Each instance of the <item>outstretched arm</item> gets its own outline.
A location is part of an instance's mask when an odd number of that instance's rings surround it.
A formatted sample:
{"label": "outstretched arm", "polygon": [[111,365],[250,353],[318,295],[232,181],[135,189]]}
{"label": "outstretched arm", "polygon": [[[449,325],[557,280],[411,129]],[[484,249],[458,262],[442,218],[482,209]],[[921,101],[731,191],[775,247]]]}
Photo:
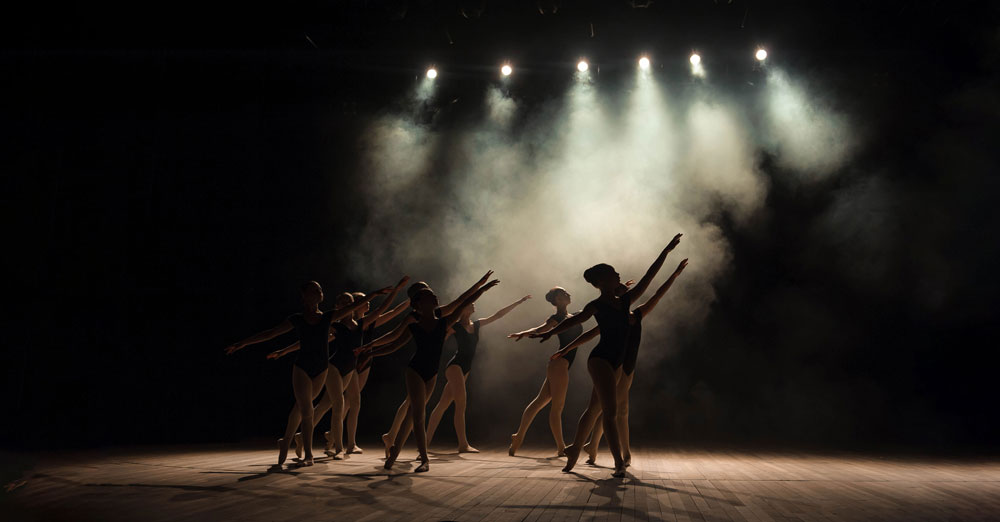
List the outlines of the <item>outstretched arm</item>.
{"label": "outstretched arm", "polygon": [[410,300],[407,298],[391,310],[379,316],[375,320],[375,325],[379,326],[395,318],[404,311],[410,307]]}
{"label": "outstretched arm", "polygon": [[648,300],[637,308],[642,318],[645,318],[649,312],[653,309],[669,289],[675,280],[688,264],[688,259],[683,259],[670,277],[664,282]]}
{"label": "outstretched arm", "polygon": [[371,357],[384,356],[390,354],[405,346],[412,336],[412,334],[409,328],[403,328],[401,335],[391,342],[383,346],[373,347],[373,342],[363,346],[354,352],[359,355],[370,349]]}
{"label": "outstretched arm", "polygon": [[663,250],[644,275],[637,284],[625,293],[630,303],[634,302],[644,293],[664,262],[666,257],[679,243],[682,234],[677,234]]}
{"label": "outstretched arm", "polygon": [[600,326],[596,326],[574,339],[570,344],[554,353],[550,358],[550,360],[555,360],[561,357],[563,357],[571,351],[576,349],[597,336],[600,332]]}
{"label": "outstretched arm", "polygon": [[554,319],[549,318],[546,322],[533,328],[510,334],[506,337],[515,339],[517,341],[526,336],[536,333],[543,333],[557,326],[560,323]]}
{"label": "outstretched arm", "polygon": [[449,315],[464,302],[484,285],[489,279],[493,272],[491,269],[473,285],[455,300],[448,304],[440,307],[441,313],[440,311],[441,317]]}
{"label": "outstretched arm", "polygon": [[373,323],[377,324],[378,319],[386,312],[399,291],[409,280],[409,276],[404,276],[392,289],[388,296],[383,301],[375,310],[365,315],[362,319],[359,325],[363,331]]}
{"label": "outstretched arm", "polygon": [[357,310],[371,301],[374,297],[387,294],[392,290],[392,287],[386,287],[374,291],[368,294],[363,298],[359,300],[355,300],[352,304],[340,309],[334,310],[331,312],[332,316],[331,321],[335,322],[350,316]]}
{"label": "outstretched arm", "polygon": [[258,333],[225,348],[225,352],[230,355],[249,345],[258,343],[270,340],[293,329],[293,326],[290,321],[286,319],[276,326],[267,330]]}
{"label": "outstretched arm", "polygon": [[540,338],[540,342],[544,342],[554,335],[562,332],[574,326],[581,324],[593,316],[594,310],[593,302],[587,304],[581,312],[571,317],[560,322],[558,326],[544,333],[538,333],[530,334],[529,337],[534,338]]}
{"label": "outstretched arm", "polygon": [[449,314],[443,317],[446,323],[446,329],[450,331],[450,329],[459,319],[464,309],[473,303],[487,291],[500,283],[500,281],[495,279],[483,285],[477,290],[469,296],[456,308]]}
{"label": "outstretched arm", "polygon": [[412,316],[407,318],[395,328],[391,331],[369,342],[366,346],[373,347],[381,346],[395,342],[407,329],[407,325],[413,322]]}
{"label": "outstretched arm", "polygon": [[517,301],[499,310],[489,317],[479,319],[480,327],[484,326],[493,322],[496,320],[501,318],[511,311],[516,307],[532,297],[530,295],[526,295]]}

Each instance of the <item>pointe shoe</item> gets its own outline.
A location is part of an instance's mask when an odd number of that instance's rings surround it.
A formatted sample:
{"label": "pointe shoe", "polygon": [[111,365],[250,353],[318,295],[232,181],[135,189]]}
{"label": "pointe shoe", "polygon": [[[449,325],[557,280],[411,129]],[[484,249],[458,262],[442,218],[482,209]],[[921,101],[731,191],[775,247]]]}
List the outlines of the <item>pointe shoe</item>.
{"label": "pointe shoe", "polygon": [[420,465],[414,471],[417,473],[421,473],[429,471],[429,460],[425,458],[423,458]]}
{"label": "pointe shoe", "polygon": [[303,460],[302,465],[305,466],[312,466],[314,465],[314,461],[312,457],[307,457]]}
{"label": "pointe shoe", "polygon": [[630,467],[631,463],[631,455],[627,453],[624,457],[623,462],[624,467],[626,468]]}
{"label": "pointe shoe", "polygon": [[390,449],[392,445],[392,441],[390,435],[387,433],[382,435],[382,440],[384,444],[385,448],[385,457],[388,458],[390,453]]}
{"label": "pointe shoe", "polygon": [[565,451],[567,459],[567,463],[561,471],[569,473],[575,465],[579,457],[580,453],[580,449],[574,445],[570,445],[565,448]]}
{"label": "pointe shoe", "polygon": [[297,458],[301,459],[303,455],[302,436],[301,432],[294,434],[293,438],[294,448]]}
{"label": "pointe shoe", "polygon": [[362,454],[364,453],[362,449],[355,445],[354,445],[347,449],[346,454]]}
{"label": "pointe shoe", "polygon": [[392,468],[393,465],[399,454],[399,449],[392,445],[387,451],[387,457],[384,465],[384,469],[388,470]]}
{"label": "pointe shoe", "polygon": [[288,449],[289,449],[287,444],[285,444],[285,439],[280,437],[277,442],[279,450],[278,467],[281,467],[284,463],[287,457]]}
{"label": "pointe shoe", "polygon": [[480,450],[477,449],[471,446],[467,446],[465,447],[459,447],[459,453],[480,453]]}
{"label": "pointe shoe", "polygon": [[517,438],[517,434],[511,434],[511,443],[509,447],[508,452],[509,456],[516,456],[516,452],[517,452],[521,443]]}
{"label": "pointe shoe", "polygon": [[557,452],[556,457],[566,457],[565,448],[560,448],[562,449],[557,449]]}
{"label": "pointe shoe", "polygon": [[596,464],[597,452],[592,443],[588,443],[583,446],[583,451],[588,454],[588,458],[586,462],[587,464],[592,465]]}
{"label": "pointe shoe", "polygon": [[324,453],[328,456],[330,457],[334,460],[341,460],[345,459],[341,451],[330,449],[332,450],[325,450]]}

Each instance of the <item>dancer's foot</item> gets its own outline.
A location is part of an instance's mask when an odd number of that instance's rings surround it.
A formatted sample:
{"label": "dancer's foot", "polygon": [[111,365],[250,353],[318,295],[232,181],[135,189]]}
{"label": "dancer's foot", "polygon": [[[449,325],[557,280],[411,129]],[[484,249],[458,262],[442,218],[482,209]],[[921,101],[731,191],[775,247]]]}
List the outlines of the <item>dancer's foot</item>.
{"label": "dancer's foot", "polygon": [[325,449],[330,450],[334,448],[334,441],[330,431],[324,432],[325,444]]}
{"label": "dancer's foot", "polygon": [[561,447],[563,448],[558,448],[557,451],[556,457],[565,457],[565,447]]}
{"label": "dancer's foot", "polygon": [[279,467],[283,465],[287,457],[289,447],[284,438],[279,438],[277,442],[278,442],[279,453],[278,462]]}
{"label": "dancer's foot", "polygon": [[625,468],[630,467],[631,463],[631,456],[628,452],[624,455],[623,462]]}
{"label": "dancer's foot", "polygon": [[517,433],[511,435],[511,443],[508,452],[509,456],[515,456],[522,442],[517,436]]}
{"label": "dancer's foot", "polygon": [[293,439],[294,447],[296,455],[300,460],[303,456],[302,441],[302,436],[301,432],[294,434]]}
{"label": "dancer's foot", "polygon": [[567,459],[567,463],[562,470],[564,472],[570,472],[575,465],[579,457],[580,453],[580,448],[573,444],[566,447],[565,451]]}
{"label": "dancer's foot", "polygon": [[460,446],[458,450],[460,454],[461,453],[478,453],[481,451],[469,445],[467,445],[464,447]]}
{"label": "dancer's foot", "polygon": [[626,473],[626,467],[623,463],[616,467],[611,477],[617,478],[621,478],[625,477]]}
{"label": "dancer's foot", "polygon": [[344,460],[344,454],[338,450],[332,449],[330,450],[326,450],[323,452],[334,460]]}
{"label": "dancer's foot", "polygon": [[395,446],[390,446],[387,451],[387,455],[386,460],[384,465],[384,469],[390,470],[393,465],[399,454],[399,449]]}
{"label": "dancer's foot", "polygon": [[388,458],[393,441],[390,434],[386,433],[382,435],[382,440],[384,444],[385,448],[385,454],[386,458]]}
{"label": "dancer's foot", "polygon": [[420,473],[429,471],[429,459],[425,456],[420,457],[421,463],[414,471],[417,473]]}
{"label": "dancer's foot", "polygon": [[588,454],[587,464],[592,465],[596,464],[597,453],[597,449],[591,441],[583,445],[583,451]]}
{"label": "dancer's foot", "polygon": [[310,455],[306,455],[301,464],[303,466],[313,466],[314,464],[314,460],[312,456]]}
{"label": "dancer's foot", "polygon": [[346,453],[349,454],[363,454],[363,450],[359,447],[356,445],[352,445],[347,449]]}

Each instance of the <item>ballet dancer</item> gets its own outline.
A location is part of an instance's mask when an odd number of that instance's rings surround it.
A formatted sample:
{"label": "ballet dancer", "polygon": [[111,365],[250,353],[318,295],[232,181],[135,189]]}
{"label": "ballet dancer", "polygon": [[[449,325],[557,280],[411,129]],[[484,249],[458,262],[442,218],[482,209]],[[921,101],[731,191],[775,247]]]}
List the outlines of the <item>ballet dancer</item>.
{"label": "ballet dancer", "polygon": [[[292,382],[295,406],[289,416],[285,434],[278,442],[279,448],[278,469],[284,464],[292,437],[301,424],[311,428],[313,411],[312,402],[324,388],[329,358],[328,346],[332,323],[350,315],[374,296],[388,293],[391,289],[385,288],[372,293],[371,297],[339,310],[324,312],[318,308],[325,298],[321,287],[316,281],[309,281],[300,286],[303,310],[299,313],[293,314],[277,325],[229,346],[224,350],[230,355],[249,345],[267,341],[287,332],[294,330],[299,339],[301,347],[293,363]],[[312,430],[308,429],[304,437],[305,455],[303,465],[310,466],[314,463],[311,450]]]}
{"label": "ballet dancer", "polygon": [[585,280],[600,290],[600,296],[587,304],[582,311],[548,332],[532,334],[528,337],[539,337],[544,342],[552,336],[582,323],[593,316],[601,329],[599,342],[592,350],[587,360],[588,370],[593,382],[593,388],[590,404],[579,420],[574,443],[564,449],[568,461],[562,471],[567,472],[572,470],[597,417],[599,407],[604,413],[604,429],[615,464],[614,477],[624,477],[625,469],[616,422],[617,412],[616,385],[626,346],[629,327],[630,303],[643,294],[669,254],[681,240],[679,233],[664,249],[637,284],[619,297],[618,290],[621,280],[619,273],[611,265],[599,264],[587,269],[584,273]]}
{"label": "ballet dancer", "polygon": [[[624,464],[627,468],[631,462],[628,416],[629,410],[629,393],[633,380],[639,346],[641,341],[642,321],[656,306],[688,264],[688,259],[684,259],[670,276],[647,301],[631,312],[628,341],[622,365],[622,373],[618,380],[616,391],[618,405],[616,423],[618,427]],[[583,450],[588,453],[587,464],[595,464],[600,440],[603,433],[603,411],[595,424],[590,441],[583,446]],[[601,332],[598,325],[586,332],[569,345],[561,349],[551,356],[553,360],[567,356],[580,346],[597,336]],[[618,288],[621,294],[628,290],[624,285]]]}
{"label": "ballet dancer", "polygon": [[384,465],[385,469],[391,469],[412,428],[415,433],[421,464],[416,468],[415,472],[425,472],[429,470],[424,419],[427,397],[433,390],[436,380],[444,341],[450,329],[460,318],[465,308],[471,305],[484,293],[498,284],[499,280],[492,280],[482,286],[466,299],[453,311],[440,318],[436,317],[438,298],[431,289],[424,288],[417,291],[410,302],[415,311],[397,330],[402,330],[395,340],[372,350],[373,357],[387,355],[406,345],[411,338],[415,340],[416,350],[404,373],[409,403],[409,413],[396,435]]}
{"label": "ballet dancer", "polygon": [[451,403],[455,402],[454,425],[458,439],[458,453],[478,453],[479,450],[471,446],[468,442],[465,426],[465,416],[467,400],[466,382],[471,371],[472,364],[480,337],[480,329],[503,317],[519,305],[532,297],[527,295],[487,317],[471,321],[471,314],[475,312],[475,304],[471,304],[464,309],[459,320],[452,328],[457,344],[457,352],[447,363],[445,373],[447,381],[437,404],[430,415],[427,427],[427,445],[429,446],[444,413]]}

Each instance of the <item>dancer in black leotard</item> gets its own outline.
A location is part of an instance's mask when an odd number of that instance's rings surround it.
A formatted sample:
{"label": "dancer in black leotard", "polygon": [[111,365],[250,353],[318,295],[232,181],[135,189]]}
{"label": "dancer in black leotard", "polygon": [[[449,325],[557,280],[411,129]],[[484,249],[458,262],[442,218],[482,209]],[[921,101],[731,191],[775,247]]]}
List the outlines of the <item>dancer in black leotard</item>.
{"label": "dancer in black leotard", "polygon": [[437,428],[444,413],[451,403],[455,402],[454,424],[458,440],[459,453],[476,453],[480,451],[468,444],[465,426],[465,414],[467,401],[466,384],[472,365],[479,339],[481,328],[501,318],[532,296],[528,295],[487,317],[471,321],[471,314],[475,312],[475,304],[466,307],[460,319],[452,328],[452,332],[457,342],[457,352],[447,363],[445,372],[447,382],[437,404],[430,415],[427,427],[427,444],[430,445]]}
{"label": "dancer in black leotard", "polygon": [[611,265],[603,264],[596,265],[584,271],[584,278],[601,291],[600,297],[588,303],[580,313],[564,321],[554,329],[544,334],[532,334],[531,337],[541,337],[543,341],[574,326],[579,325],[592,316],[596,318],[601,330],[601,339],[588,358],[588,370],[594,384],[590,404],[579,421],[574,443],[566,448],[567,464],[562,471],[569,472],[574,467],[586,438],[590,433],[600,407],[605,414],[603,421],[605,433],[615,462],[614,477],[622,477],[626,473],[615,419],[617,415],[617,405],[616,390],[618,373],[623,360],[629,326],[629,304],[644,293],[670,251],[679,243],[682,234],[678,234],[664,249],[636,285],[619,297],[616,292],[620,284],[620,276]]}
{"label": "dancer in black leotard", "polygon": [[[572,366],[574,353],[560,360],[547,361],[546,376],[537,395],[524,410],[517,432],[511,435],[511,442],[508,455],[515,456],[523,441],[528,429],[536,415],[550,402],[549,425],[555,441],[558,456],[563,456],[565,445],[563,438],[561,418],[569,382],[569,370]],[[562,287],[555,287],[546,293],[545,299],[557,309],[543,324],[536,327],[507,335],[517,341],[531,334],[549,332],[570,316],[566,310],[571,302],[571,295]],[[578,325],[558,334],[561,347],[568,345],[583,331],[582,326]]]}
{"label": "dancer in black leotard", "polygon": [[[318,423],[327,410],[331,410],[331,429],[325,433],[326,443],[326,453],[336,460],[340,460],[344,451],[342,434],[345,391],[355,379],[356,361],[355,350],[362,345],[364,329],[375,322],[388,307],[395,295],[409,279],[405,276],[392,290],[390,294],[375,313],[355,319],[361,312],[369,307],[370,298],[359,292],[359,306],[354,306],[355,298],[354,294],[344,293],[338,296],[336,303],[336,311],[352,305],[354,313],[330,325],[336,335],[330,343],[329,371],[326,376],[326,393],[313,411],[313,427]],[[271,354],[268,358],[277,358],[299,349],[299,344],[297,343]],[[305,444],[301,434],[295,435],[296,453],[300,454]]]}
{"label": "dancer in black leotard", "polygon": [[[328,341],[331,331],[331,323],[354,313],[355,306],[329,312],[320,312],[319,305],[324,298],[321,286],[313,280],[300,286],[304,312],[293,315],[278,325],[227,347],[226,352],[231,354],[249,345],[269,340],[294,329],[299,338],[301,348],[293,364],[292,382],[296,405],[289,417],[285,436],[279,440],[279,451],[278,468],[285,462],[291,439],[301,423],[308,427],[312,427],[312,402],[323,388],[327,373]],[[313,459],[311,450],[312,430],[308,429],[304,438],[305,456],[304,465],[312,465]],[[372,294],[376,295],[389,292],[387,288]]]}
{"label": "dancer in black leotard", "polygon": [[[617,382],[616,393],[618,409],[615,421],[618,427],[621,445],[621,450],[625,466],[629,466],[631,461],[628,420],[629,404],[629,392],[632,385],[638,350],[641,341],[642,319],[652,311],[687,265],[688,260],[684,259],[669,278],[665,281],[647,301],[632,311],[630,319],[630,329],[622,366],[622,373]],[[603,411],[595,424],[590,442],[584,445],[583,449],[589,456],[587,461],[590,465],[595,463],[600,439],[603,433]],[[575,341],[556,352],[551,358],[555,359],[570,355],[580,346],[597,336],[602,329],[598,325],[579,337]],[[622,293],[628,290],[624,285],[618,289]]]}
{"label": "dancer in black leotard", "polygon": [[438,304],[436,295],[428,288],[420,289],[410,301],[415,311],[398,329],[402,329],[393,342],[374,349],[371,355],[376,356],[389,354],[402,347],[413,337],[416,345],[416,350],[405,372],[409,404],[409,414],[401,426],[389,451],[384,468],[391,469],[411,429],[415,432],[421,463],[415,471],[424,472],[429,469],[424,422],[427,396],[433,391],[444,341],[450,328],[458,321],[464,308],[476,301],[483,293],[500,282],[495,279],[483,285],[459,305],[456,310],[438,319],[435,312]]}

